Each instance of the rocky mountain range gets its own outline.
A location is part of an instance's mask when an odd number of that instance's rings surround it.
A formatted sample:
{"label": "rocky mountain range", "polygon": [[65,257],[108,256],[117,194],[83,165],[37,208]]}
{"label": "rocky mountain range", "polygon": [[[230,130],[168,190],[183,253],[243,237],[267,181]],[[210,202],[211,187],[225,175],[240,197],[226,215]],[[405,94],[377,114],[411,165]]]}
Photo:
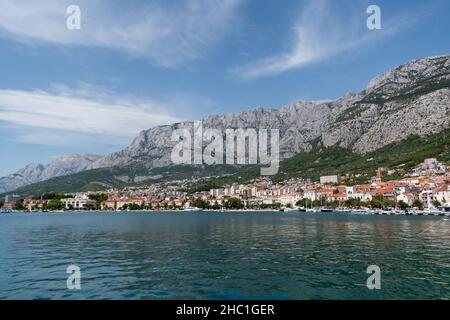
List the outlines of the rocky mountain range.
{"label": "rocky mountain range", "polygon": [[30,184],[50,179],[54,177],[70,175],[86,170],[90,165],[101,158],[100,156],[87,154],[85,155],[74,154],[70,155],[65,155],[56,159],[47,165],[37,164],[30,164],[13,174],[0,178],[0,193],[4,193]]}
{"label": "rocky mountain range", "polygon": [[[400,66],[373,79],[365,89],[358,93],[349,93],[336,100],[309,102],[297,102],[279,109],[256,108],[236,114],[212,115],[202,120],[203,128],[212,128],[221,130],[243,128],[280,129],[280,155],[283,160],[296,154],[310,150],[314,141],[320,140],[326,146],[340,146],[360,154],[376,150],[390,143],[404,139],[413,134],[424,136],[440,132],[450,126],[450,56],[439,56],[415,60]],[[91,156],[83,161],[81,166],[63,167],[59,170],[58,163],[49,165],[52,169],[40,165],[28,166],[13,175],[0,179],[0,192],[10,190],[21,184],[30,183],[47,179],[51,176],[47,172],[57,175],[69,174],[88,169],[138,165],[148,168],[162,167],[171,165],[170,154],[175,143],[170,140],[173,130],[183,128],[192,130],[193,125],[191,121],[155,127],[141,132],[127,148],[103,157]]]}
{"label": "rocky mountain range", "polygon": [[[320,138],[326,146],[338,145],[359,153],[372,151],[392,142],[401,140],[414,133],[421,136],[439,132],[449,127],[450,111],[450,55],[416,60],[388,72],[372,80],[364,90],[357,94],[349,93],[334,101],[299,102],[277,109],[256,108],[236,114],[218,115],[210,116],[202,120],[203,128],[213,128],[221,130],[241,128],[272,128],[280,130],[280,153],[282,158],[288,158],[295,154],[310,150],[312,140]],[[96,168],[140,164],[150,168],[171,165],[170,154],[174,144],[171,140],[172,130],[183,128],[192,129],[192,121],[164,126],[155,127],[140,133],[127,148],[102,158],[92,164],[91,168]]]}

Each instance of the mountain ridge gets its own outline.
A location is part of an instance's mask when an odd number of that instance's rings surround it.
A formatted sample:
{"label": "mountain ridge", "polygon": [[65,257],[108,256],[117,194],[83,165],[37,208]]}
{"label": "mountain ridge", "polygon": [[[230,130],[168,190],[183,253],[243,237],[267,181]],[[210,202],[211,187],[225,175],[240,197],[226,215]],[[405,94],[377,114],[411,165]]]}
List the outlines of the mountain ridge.
{"label": "mountain ridge", "polygon": [[[319,139],[325,147],[337,146],[359,154],[364,154],[378,149],[391,143],[405,139],[411,135],[425,136],[435,134],[449,128],[450,124],[450,55],[443,55],[413,60],[377,76],[359,93],[348,93],[336,100],[306,101],[294,102],[278,109],[258,107],[233,114],[211,115],[202,119],[203,127],[223,130],[228,129],[247,128],[280,129],[280,151],[281,159],[287,159],[297,154],[310,151],[312,147],[311,141]],[[193,121],[185,121],[178,123],[154,127],[140,132],[126,148],[108,155],[95,158],[78,171],[114,167],[129,167],[135,166],[150,169],[171,166],[170,154],[175,143],[171,141],[172,130],[184,128],[192,130]],[[42,168],[37,165],[34,173],[32,164],[27,170],[28,166],[18,171],[16,184],[35,181],[35,176],[46,178],[38,174]],[[0,179],[0,192],[6,190],[4,186],[7,176]],[[14,175],[10,175],[10,186],[14,186]],[[61,173],[55,168],[52,173],[64,175],[64,169]]]}
{"label": "mountain ridge", "polygon": [[11,191],[24,186],[38,182],[50,179],[54,177],[70,175],[80,172],[88,168],[91,163],[101,158],[101,156],[89,154],[68,154],[57,158],[47,165],[31,163],[14,173],[0,178],[0,193]]}
{"label": "mountain ridge", "polygon": [[[326,146],[337,145],[361,154],[375,150],[392,142],[401,140],[412,134],[425,135],[437,133],[449,127],[450,107],[450,56],[446,55],[413,60],[372,79],[367,87],[358,93],[349,93],[335,100],[315,101],[308,102],[299,101],[277,109],[255,108],[235,114],[211,115],[202,120],[203,127],[222,130],[244,128],[280,129],[280,152],[282,160],[311,149],[311,141],[320,138]],[[171,165],[170,153],[174,144],[171,140],[172,130],[183,128],[192,129],[192,120],[179,123],[152,128],[142,131],[129,146],[120,151],[106,156],[92,164],[91,168],[98,168],[125,165],[140,164],[150,168]],[[353,116],[346,118],[342,115],[353,112]]]}

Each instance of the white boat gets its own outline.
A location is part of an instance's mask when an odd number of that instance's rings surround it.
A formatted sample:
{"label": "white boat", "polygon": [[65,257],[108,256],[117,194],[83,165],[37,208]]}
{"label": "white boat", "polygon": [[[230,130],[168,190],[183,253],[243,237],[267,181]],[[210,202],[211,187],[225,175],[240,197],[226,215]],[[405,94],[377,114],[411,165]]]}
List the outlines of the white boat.
{"label": "white boat", "polygon": [[423,210],[424,215],[443,215],[444,212],[441,211],[432,204],[430,202],[430,197],[428,197],[428,201],[427,204],[426,209]]}
{"label": "white boat", "polygon": [[320,210],[312,208],[307,208],[301,207],[303,208],[295,209],[301,212],[308,212],[310,213],[319,212]]}
{"label": "white boat", "polygon": [[183,209],[185,210],[183,211],[192,211],[190,212],[195,211],[203,211],[203,209],[195,207],[188,207]]}
{"label": "white boat", "polygon": [[10,213],[13,211],[10,209],[2,208],[1,210],[0,208],[0,213]]}
{"label": "white boat", "polygon": [[338,208],[336,208],[336,211],[346,213],[351,213],[352,211],[350,208],[342,207]]}
{"label": "white boat", "polygon": [[427,215],[445,215],[445,213],[444,212],[437,209],[429,208],[425,210],[424,209],[424,213]]}
{"label": "white boat", "polygon": [[284,207],[280,209],[280,211],[285,212],[299,211],[299,208],[293,207],[295,208],[292,208]]}
{"label": "white boat", "polygon": [[355,209],[351,211],[352,213],[357,214],[365,214],[363,215],[369,214],[369,210],[365,209]]}

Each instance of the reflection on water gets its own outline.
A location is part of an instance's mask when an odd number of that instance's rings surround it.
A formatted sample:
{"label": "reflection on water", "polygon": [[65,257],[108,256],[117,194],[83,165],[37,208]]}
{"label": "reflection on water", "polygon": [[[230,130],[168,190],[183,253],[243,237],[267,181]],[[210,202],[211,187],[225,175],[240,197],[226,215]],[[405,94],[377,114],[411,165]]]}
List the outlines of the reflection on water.
{"label": "reflection on water", "polygon": [[[329,214],[275,213],[90,213],[0,215],[0,299],[254,299],[450,299],[450,224],[437,217],[394,217]],[[81,267],[81,291],[71,291],[66,288],[66,269],[71,263]],[[366,286],[366,268],[373,264],[380,265],[382,290],[369,291]]]}

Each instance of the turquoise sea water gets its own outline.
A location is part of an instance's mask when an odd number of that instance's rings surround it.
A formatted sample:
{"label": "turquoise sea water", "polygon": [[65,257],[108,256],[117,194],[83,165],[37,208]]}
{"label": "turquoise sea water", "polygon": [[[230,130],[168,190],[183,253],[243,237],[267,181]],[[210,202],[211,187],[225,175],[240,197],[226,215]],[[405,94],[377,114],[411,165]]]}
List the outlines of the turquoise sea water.
{"label": "turquoise sea water", "polygon": [[[277,212],[249,213],[72,213],[6,214],[0,215],[0,299],[450,299],[450,222],[439,217],[358,216],[333,213],[283,213]],[[66,269],[71,263],[81,268],[81,290],[68,290]],[[381,290],[369,290],[366,286],[368,275],[365,271],[369,265],[378,265],[381,269]]]}

